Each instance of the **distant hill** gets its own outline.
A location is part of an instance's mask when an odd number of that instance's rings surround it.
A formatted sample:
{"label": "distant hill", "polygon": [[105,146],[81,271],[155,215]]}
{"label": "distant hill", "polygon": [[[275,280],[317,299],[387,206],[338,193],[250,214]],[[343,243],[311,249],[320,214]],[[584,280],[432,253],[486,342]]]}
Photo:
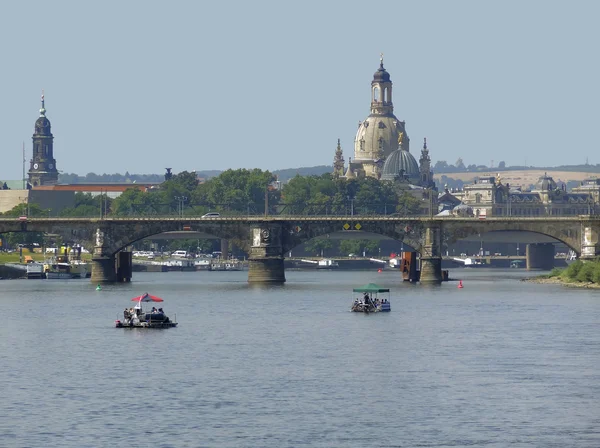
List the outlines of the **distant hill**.
{"label": "distant hill", "polygon": [[333,173],[333,167],[326,165],[320,165],[322,166],[307,167],[293,168],[277,170],[272,172],[279,177],[277,178],[282,182],[286,182],[297,175],[306,176],[316,175],[319,176],[326,173]]}
{"label": "distant hill", "polygon": [[[459,170],[451,165],[440,171],[434,169],[434,178],[440,187],[448,180],[452,180],[447,184],[460,188],[463,183],[471,183],[476,177],[493,176],[500,174],[502,181],[526,188],[534,183],[546,172],[557,182],[562,182],[568,185],[572,185],[590,177],[600,177],[600,165],[580,165],[553,167],[513,167],[503,168],[479,166],[472,170]],[[80,183],[160,183],[164,181],[164,174],[131,174],[127,172],[123,174],[101,174],[89,173],[83,176],[72,173],[65,173],[59,174],[59,183],[75,184]],[[322,165],[318,166],[281,169],[272,171],[278,177],[281,182],[285,182],[297,175],[305,176],[314,175],[320,176],[325,173],[330,173],[334,170],[331,165]],[[196,172],[200,178],[208,179],[218,176],[223,170],[205,170]]]}
{"label": "distant hill", "polygon": [[508,183],[514,186],[519,186],[526,189],[537,183],[539,178],[545,174],[552,177],[555,182],[560,183],[564,183],[568,189],[578,185],[583,180],[587,178],[599,177],[600,173],[591,171],[575,171],[552,168],[545,169],[541,168],[527,168],[529,169],[500,171],[494,169],[485,171],[475,172],[434,173],[434,179],[438,185],[438,189],[446,184],[451,188],[462,188],[463,184],[468,184],[473,182],[476,177],[499,177],[503,183]]}
{"label": "distant hill", "polygon": [[[84,176],[78,175],[74,173],[63,173],[59,174],[59,183],[64,184],[99,183],[160,183],[164,181],[164,174],[133,174],[127,173],[103,174],[89,173]],[[314,175],[320,176],[325,173],[331,173],[334,167],[323,165],[322,166],[291,168],[272,171],[281,182],[285,182],[297,175],[305,176]],[[198,177],[205,179],[209,179],[217,176],[223,172],[223,170],[204,170],[197,172]]]}

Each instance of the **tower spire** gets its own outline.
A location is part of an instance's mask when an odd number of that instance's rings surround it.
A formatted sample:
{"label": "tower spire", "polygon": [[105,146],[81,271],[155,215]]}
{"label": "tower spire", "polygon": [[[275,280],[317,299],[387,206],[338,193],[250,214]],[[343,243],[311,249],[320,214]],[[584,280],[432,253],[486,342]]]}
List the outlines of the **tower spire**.
{"label": "tower spire", "polygon": [[44,91],[42,88],[41,103],[41,109],[39,110],[40,114],[40,117],[45,117],[46,110],[45,107]]}
{"label": "tower spire", "polygon": [[337,178],[344,175],[344,163],[343,152],[341,146],[340,140],[338,137],[333,166],[334,169],[333,172],[333,177]]}
{"label": "tower spire", "polygon": [[380,53],[380,67],[383,68],[383,58],[384,54],[382,53]]}

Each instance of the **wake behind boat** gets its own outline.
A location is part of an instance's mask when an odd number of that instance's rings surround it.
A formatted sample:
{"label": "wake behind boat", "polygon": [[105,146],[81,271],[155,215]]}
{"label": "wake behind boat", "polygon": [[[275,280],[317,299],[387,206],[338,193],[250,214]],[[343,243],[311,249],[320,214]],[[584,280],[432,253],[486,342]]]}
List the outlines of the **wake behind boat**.
{"label": "wake behind boat", "polygon": [[[382,287],[373,283],[370,283],[361,287],[353,289],[353,292],[363,293],[363,298],[356,298],[351,308],[351,312],[360,312],[368,314],[375,312],[391,312],[391,305],[389,299],[389,295],[390,289]],[[385,293],[388,292],[388,298],[384,298],[382,299],[378,297],[378,293]]]}
{"label": "wake behind boat", "polygon": [[158,308],[152,307],[151,312],[144,312],[142,308],[142,302],[163,302],[164,300],[158,297],[144,293],[143,295],[130,299],[138,303],[133,308],[125,309],[123,313],[123,320],[115,320],[115,328],[171,328],[177,326],[177,322],[170,319],[164,312],[162,308]]}

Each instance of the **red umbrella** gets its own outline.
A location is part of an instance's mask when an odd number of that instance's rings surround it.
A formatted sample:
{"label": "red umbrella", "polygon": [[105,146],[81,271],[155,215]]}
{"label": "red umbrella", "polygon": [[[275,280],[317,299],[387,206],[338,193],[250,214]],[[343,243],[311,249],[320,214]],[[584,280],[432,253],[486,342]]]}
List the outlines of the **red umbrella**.
{"label": "red umbrella", "polygon": [[132,301],[141,302],[163,302],[163,299],[160,298],[156,296],[150,295],[148,293],[144,293],[144,294],[138,297],[135,297],[131,299]]}

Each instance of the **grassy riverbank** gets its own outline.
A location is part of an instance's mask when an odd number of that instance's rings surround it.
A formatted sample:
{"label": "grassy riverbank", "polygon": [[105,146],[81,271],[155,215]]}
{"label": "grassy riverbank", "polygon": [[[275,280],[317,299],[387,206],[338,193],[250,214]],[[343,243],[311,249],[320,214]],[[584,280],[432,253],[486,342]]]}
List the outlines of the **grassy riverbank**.
{"label": "grassy riverbank", "polygon": [[600,261],[594,261],[584,262],[577,260],[564,269],[554,268],[549,274],[527,279],[529,281],[540,283],[561,284],[567,286],[591,288],[600,288]]}
{"label": "grassy riverbank", "polygon": [[[20,263],[20,255],[18,251],[13,252],[0,252],[0,264],[11,263]],[[33,260],[39,262],[43,262],[49,259],[52,255],[50,254],[46,255],[41,253],[33,252],[27,251],[29,250],[24,250],[22,256],[23,263],[26,256],[30,256]],[[91,260],[91,254],[82,254],[81,259],[85,261]]]}

